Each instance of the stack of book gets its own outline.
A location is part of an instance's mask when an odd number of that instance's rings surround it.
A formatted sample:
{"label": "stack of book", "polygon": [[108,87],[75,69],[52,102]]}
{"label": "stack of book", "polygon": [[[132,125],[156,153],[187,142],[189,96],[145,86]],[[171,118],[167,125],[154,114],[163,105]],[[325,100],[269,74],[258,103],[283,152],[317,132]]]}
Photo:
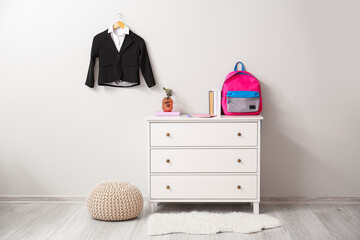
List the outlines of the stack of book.
{"label": "stack of book", "polygon": [[155,116],[180,116],[180,112],[178,111],[165,112],[163,111],[156,111],[155,114]]}
{"label": "stack of book", "polygon": [[221,90],[217,90],[213,91],[209,91],[209,115],[213,116],[214,115],[220,117],[221,115]]}

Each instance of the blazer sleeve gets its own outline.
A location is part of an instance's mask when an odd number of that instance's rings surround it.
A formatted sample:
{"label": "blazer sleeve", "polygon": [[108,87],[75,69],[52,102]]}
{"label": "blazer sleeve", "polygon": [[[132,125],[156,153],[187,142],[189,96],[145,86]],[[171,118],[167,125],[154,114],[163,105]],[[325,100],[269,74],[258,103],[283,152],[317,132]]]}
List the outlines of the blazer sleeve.
{"label": "blazer sleeve", "polygon": [[94,87],[94,71],[96,58],[99,56],[99,47],[98,42],[96,37],[94,37],[93,40],[90,57],[90,62],[87,77],[85,84],[89,87],[92,88]]}
{"label": "blazer sleeve", "polygon": [[143,39],[141,39],[140,44],[140,48],[139,65],[145,80],[147,85],[149,88],[156,85],[152,70],[148,54],[147,49],[145,43]]}

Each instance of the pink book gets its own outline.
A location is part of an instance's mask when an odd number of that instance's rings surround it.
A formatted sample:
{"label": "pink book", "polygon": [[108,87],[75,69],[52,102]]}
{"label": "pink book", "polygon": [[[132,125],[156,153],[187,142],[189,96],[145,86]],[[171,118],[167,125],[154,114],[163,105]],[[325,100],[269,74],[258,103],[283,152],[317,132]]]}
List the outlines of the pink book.
{"label": "pink book", "polygon": [[161,111],[156,111],[155,114],[155,116],[180,116],[180,112],[178,111],[167,112]]}

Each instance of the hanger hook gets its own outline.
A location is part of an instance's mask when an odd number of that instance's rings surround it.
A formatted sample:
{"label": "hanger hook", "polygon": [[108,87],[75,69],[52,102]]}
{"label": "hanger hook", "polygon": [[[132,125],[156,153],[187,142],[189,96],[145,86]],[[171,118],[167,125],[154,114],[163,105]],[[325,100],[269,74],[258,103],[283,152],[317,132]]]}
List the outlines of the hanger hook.
{"label": "hanger hook", "polygon": [[123,22],[124,20],[124,15],[121,13],[117,13],[116,16],[118,16],[118,20]]}

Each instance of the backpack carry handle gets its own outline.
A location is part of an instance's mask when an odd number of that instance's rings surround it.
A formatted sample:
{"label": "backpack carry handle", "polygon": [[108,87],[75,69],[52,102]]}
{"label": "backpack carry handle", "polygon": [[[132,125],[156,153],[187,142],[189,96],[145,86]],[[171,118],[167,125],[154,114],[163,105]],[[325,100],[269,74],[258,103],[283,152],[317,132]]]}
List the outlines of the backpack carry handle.
{"label": "backpack carry handle", "polygon": [[239,62],[236,63],[234,69],[234,71],[238,71],[237,68],[238,64],[240,63],[242,67],[241,66],[241,71],[244,71],[245,70],[244,65],[243,63],[239,61]]}

